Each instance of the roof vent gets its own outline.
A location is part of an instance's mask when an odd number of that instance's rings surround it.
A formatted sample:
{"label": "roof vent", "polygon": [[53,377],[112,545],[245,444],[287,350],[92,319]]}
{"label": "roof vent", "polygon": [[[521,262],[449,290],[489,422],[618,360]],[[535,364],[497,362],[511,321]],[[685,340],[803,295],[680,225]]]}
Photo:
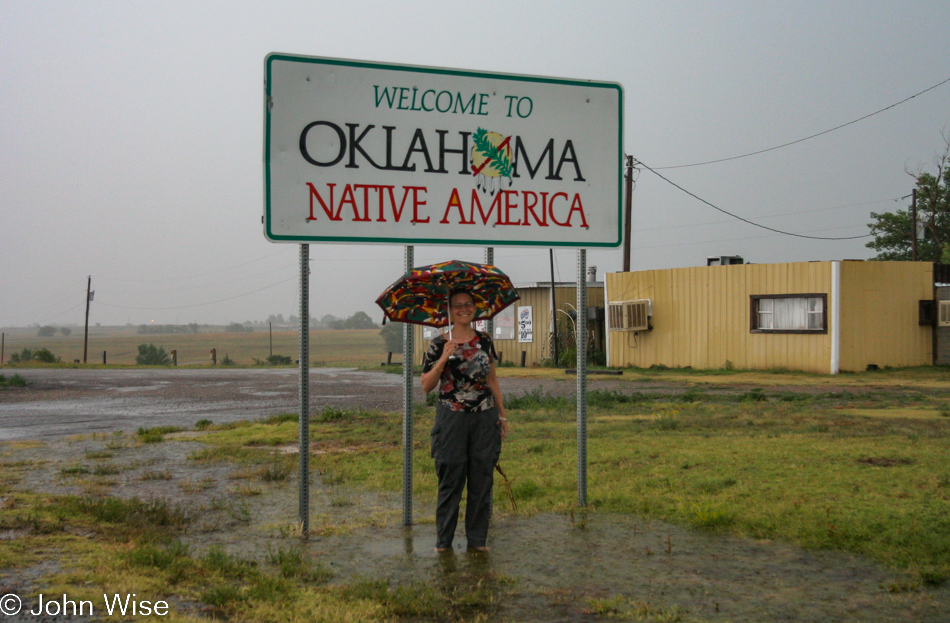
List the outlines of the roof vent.
{"label": "roof vent", "polygon": [[707,266],[731,265],[738,264],[743,264],[745,260],[740,256],[709,256],[707,259]]}

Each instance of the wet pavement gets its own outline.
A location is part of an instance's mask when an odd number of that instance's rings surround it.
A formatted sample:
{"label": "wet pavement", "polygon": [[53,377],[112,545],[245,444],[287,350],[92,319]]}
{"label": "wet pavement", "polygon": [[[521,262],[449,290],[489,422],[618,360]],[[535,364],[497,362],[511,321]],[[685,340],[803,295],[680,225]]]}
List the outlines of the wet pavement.
{"label": "wet pavement", "polygon": [[[26,388],[15,388],[0,392],[0,440],[41,439],[99,432],[134,431],[141,427],[168,426],[193,427],[198,420],[208,419],[217,423],[257,419],[277,414],[297,411],[299,407],[299,375],[297,369],[151,369],[143,370],[61,369],[17,369],[30,385]],[[310,371],[310,411],[326,407],[400,410],[402,406],[402,377],[397,374],[350,369],[316,368]]]}

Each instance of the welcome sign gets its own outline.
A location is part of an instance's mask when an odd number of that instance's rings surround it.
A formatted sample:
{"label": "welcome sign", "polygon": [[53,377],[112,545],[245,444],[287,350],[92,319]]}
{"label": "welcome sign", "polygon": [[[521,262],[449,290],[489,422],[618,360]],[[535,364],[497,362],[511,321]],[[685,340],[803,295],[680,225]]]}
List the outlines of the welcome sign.
{"label": "welcome sign", "polygon": [[585,248],[618,246],[621,242],[623,90],[620,84],[272,54],[265,59],[265,237],[274,242],[323,242],[561,246]]}

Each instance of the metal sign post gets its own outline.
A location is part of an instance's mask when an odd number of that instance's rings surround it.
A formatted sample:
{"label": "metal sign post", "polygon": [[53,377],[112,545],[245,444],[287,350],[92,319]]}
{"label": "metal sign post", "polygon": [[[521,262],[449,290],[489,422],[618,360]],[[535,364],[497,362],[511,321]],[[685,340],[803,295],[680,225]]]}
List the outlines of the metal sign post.
{"label": "metal sign post", "polygon": [[[484,263],[490,265],[495,265],[494,252],[494,247],[486,247],[484,253]],[[486,323],[486,331],[493,341],[495,337],[494,330],[494,319],[489,319]]]}
{"label": "metal sign post", "polygon": [[578,507],[587,507],[587,364],[586,331],[587,290],[586,281],[586,249],[579,249],[577,264],[577,289],[576,350],[577,385],[576,394],[577,424],[577,461],[578,483]]}
{"label": "metal sign post", "polygon": [[309,484],[310,480],[309,457],[310,448],[309,439],[309,275],[309,244],[300,244],[300,326],[299,349],[299,471],[299,518],[302,536],[309,535]]}
{"label": "metal sign post", "polygon": [[[413,325],[404,322],[403,327],[403,377],[404,385],[403,392],[404,396],[403,413],[403,525],[411,526],[413,521],[412,504],[413,473],[413,340],[414,336]],[[407,274],[414,266],[414,246],[405,246],[405,270]]]}

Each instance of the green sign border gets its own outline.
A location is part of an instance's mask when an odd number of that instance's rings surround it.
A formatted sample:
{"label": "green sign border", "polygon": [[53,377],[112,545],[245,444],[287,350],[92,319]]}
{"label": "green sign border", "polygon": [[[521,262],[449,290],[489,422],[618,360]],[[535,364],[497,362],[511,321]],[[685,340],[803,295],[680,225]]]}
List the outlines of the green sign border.
{"label": "green sign border", "polygon": [[265,59],[265,103],[264,170],[264,214],[265,236],[269,241],[301,243],[316,242],[379,244],[477,246],[529,246],[583,248],[618,248],[622,242],[623,174],[619,176],[617,194],[617,242],[591,243],[548,241],[516,241],[478,240],[434,239],[333,236],[303,236],[273,235],[271,229],[271,157],[270,153],[271,121],[270,107],[273,61],[282,61],[388,70],[412,73],[421,73],[495,79],[514,81],[616,89],[618,93],[618,141],[617,170],[623,172],[623,87],[618,83],[566,79],[454,69],[389,64],[373,62],[271,53]]}

